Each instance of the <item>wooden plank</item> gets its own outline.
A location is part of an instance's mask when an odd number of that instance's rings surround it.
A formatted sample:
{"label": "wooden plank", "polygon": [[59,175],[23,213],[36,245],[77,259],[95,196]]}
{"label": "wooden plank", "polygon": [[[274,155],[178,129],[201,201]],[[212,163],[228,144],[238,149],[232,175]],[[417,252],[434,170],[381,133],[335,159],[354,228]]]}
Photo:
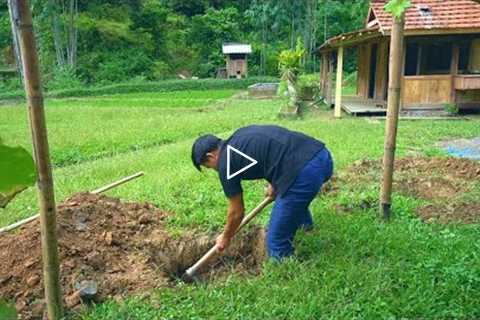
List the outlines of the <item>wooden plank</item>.
{"label": "wooden plank", "polygon": [[415,105],[447,103],[450,102],[452,86],[452,75],[444,75],[442,76],[408,76],[404,77],[403,99],[403,103],[405,106],[415,104]]}
{"label": "wooden plank", "polygon": [[480,75],[470,76],[456,75],[454,78],[454,88],[457,90],[471,90],[480,89]]}
{"label": "wooden plank", "polygon": [[377,66],[376,78],[375,99],[378,100],[386,100],[385,93],[386,92],[385,88],[387,85],[387,81],[388,75],[387,77],[388,57],[388,43],[386,40],[382,40],[378,45]]}
{"label": "wooden plank", "polygon": [[368,74],[369,70],[368,67],[369,63],[368,54],[368,48],[367,44],[362,44],[364,45],[359,46],[358,75],[358,83],[357,94],[362,97],[366,99],[368,98]]}
{"label": "wooden plank", "polygon": [[341,110],[342,100],[342,96],[343,74],[343,63],[344,49],[345,48],[341,47],[338,49],[337,64],[337,73],[336,82],[335,101],[335,105],[334,114],[335,118],[341,118],[342,108]]}

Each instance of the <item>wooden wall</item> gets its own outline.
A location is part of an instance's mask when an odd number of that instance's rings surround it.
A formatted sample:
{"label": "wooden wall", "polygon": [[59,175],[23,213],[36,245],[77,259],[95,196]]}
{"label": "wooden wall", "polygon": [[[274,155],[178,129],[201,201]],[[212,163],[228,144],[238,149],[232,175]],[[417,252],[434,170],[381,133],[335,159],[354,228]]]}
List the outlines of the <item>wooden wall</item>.
{"label": "wooden wall", "polygon": [[403,104],[404,108],[415,107],[415,108],[430,107],[437,105],[442,105],[451,102],[452,80],[452,75],[430,75],[428,76],[405,76],[403,80],[403,86],[402,90]]}
{"label": "wooden wall", "polygon": [[387,39],[379,41],[378,45],[377,66],[375,90],[375,100],[379,101],[386,100],[386,93],[388,86],[388,75],[389,53],[389,43]]}
{"label": "wooden wall", "polygon": [[358,52],[357,57],[358,55],[357,70],[357,95],[367,100],[368,96],[369,73],[370,67],[370,58],[371,46],[368,42],[367,44],[363,44],[358,46]]}
{"label": "wooden wall", "polygon": [[248,65],[247,58],[243,59],[231,59],[228,55],[226,59],[227,77],[237,77],[237,72],[241,72],[238,74],[242,77],[246,77],[248,72]]}
{"label": "wooden wall", "polygon": [[371,64],[372,46],[376,44],[377,48],[376,65],[377,65],[375,79],[374,100],[381,101],[386,100],[386,89],[388,85],[388,58],[389,46],[388,39],[382,39],[378,41],[365,43],[358,46],[358,60],[357,95],[365,99],[368,99],[369,88],[371,69]]}

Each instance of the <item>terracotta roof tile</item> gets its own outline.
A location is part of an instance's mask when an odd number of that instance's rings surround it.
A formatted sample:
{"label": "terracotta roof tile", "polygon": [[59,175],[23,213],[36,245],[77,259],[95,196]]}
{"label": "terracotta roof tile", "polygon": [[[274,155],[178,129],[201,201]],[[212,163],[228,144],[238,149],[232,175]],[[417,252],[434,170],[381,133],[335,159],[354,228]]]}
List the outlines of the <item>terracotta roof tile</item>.
{"label": "terracotta roof tile", "polygon": [[[406,30],[443,29],[465,29],[480,28],[480,3],[470,0],[411,0],[412,6],[406,11]],[[371,3],[371,8],[379,22],[381,29],[385,31],[391,29],[392,25],[392,18],[390,14],[384,11],[384,6],[387,0],[373,0]]]}

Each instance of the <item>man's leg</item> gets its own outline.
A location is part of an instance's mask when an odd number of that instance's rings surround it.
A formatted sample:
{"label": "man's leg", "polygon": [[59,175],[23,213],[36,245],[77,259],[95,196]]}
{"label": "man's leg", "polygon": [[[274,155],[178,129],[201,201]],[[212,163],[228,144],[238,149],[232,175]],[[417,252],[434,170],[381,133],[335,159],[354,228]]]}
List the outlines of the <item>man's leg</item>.
{"label": "man's leg", "polygon": [[268,228],[267,237],[267,249],[270,257],[276,260],[280,260],[293,254],[294,253],[293,240],[299,223],[298,219],[299,215],[294,212],[286,199],[277,198],[273,207]]}
{"label": "man's leg", "polygon": [[306,229],[313,228],[313,220],[308,207],[319,191],[323,183],[329,179],[332,173],[333,168],[329,152],[325,151],[320,153],[313,159],[302,169],[294,183],[282,197],[277,197],[272,212],[267,235],[267,247],[269,256],[275,259],[280,260],[285,257],[292,255],[294,251],[293,244],[293,239],[298,228],[302,226]]}
{"label": "man's leg", "polygon": [[300,225],[300,229],[301,228],[306,231],[311,231],[313,228],[313,224],[314,226],[312,215],[308,207],[307,208],[303,213]]}

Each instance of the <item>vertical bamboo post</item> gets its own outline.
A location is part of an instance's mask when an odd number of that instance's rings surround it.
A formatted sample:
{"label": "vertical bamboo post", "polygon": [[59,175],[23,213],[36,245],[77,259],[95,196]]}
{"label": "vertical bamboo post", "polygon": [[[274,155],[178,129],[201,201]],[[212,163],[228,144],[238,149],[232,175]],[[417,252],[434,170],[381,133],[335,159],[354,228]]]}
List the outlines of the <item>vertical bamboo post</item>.
{"label": "vertical bamboo post", "polygon": [[343,67],[343,61],[344,49],[342,45],[338,50],[337,61],[337,67],[336,84],[335,99],[335,103],[334,114],[335,118],[341,118],[341,114],[342,110],[341,111],[342,97]]}
{"label": "vertical bamboo post", "polygon": [[385,219],[390,218],[391,204],[391,198],[393,178],[395,152],[401,94],[401,82],[403,71],[404,35],[404,25],[405,23],[404,14],[399,18],[394,18],[394,22],[391,34],[389,69],[390,70],[389,79],[389,91],[387,105],[387,117],[385,139],[383,165],[383,180],[380,203],[381,203],[381,210]]}
{"label": "vertical bamboo post", "polygon": [[62,298],[59,277],[59,265],[56,220],[56,211],[51,164],[49,154],[49,149],[44,109],[42,88],[31,13],[28,0],[13,0],[14,9],[18,18],[14,23],[19,32],[19,39],[25,78],[24,84],[27,98],[29,115],[32,137],[34,157],[37,169],[37,178],[38,198],[40,213],[43,268],[43,280],[49,320],[58,320],[63,317]]}

